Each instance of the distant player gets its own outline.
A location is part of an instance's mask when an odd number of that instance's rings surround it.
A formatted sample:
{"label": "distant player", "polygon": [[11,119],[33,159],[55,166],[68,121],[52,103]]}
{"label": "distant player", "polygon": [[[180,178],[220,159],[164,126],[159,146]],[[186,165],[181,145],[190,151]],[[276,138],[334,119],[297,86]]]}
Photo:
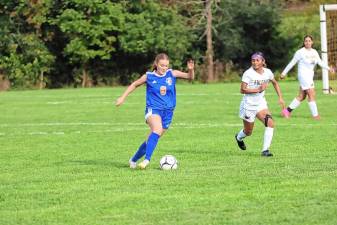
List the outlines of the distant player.
{"label": "distant player", "polygon": [[146,100],[145,119],[150,128],[150,133],[147,139],[142,143],[137,151],[129,161],[130,168],[136,168],[136,162],[145,155],[145,159],[139,164],[140,169],[145,169],[150,162],[152,154],[155,149],[159,139],[170,126],[176,104],[176,78],[194,79],[194,62],[191,60],[187,61],[188,73],[183,72],[176,70],[169,69],[169,58],[166,54],[162,53],[157,55],[154,61],[154,69],[152,72],[148,72],[132,83],[126,90],[121,97],[116,100],[116,106],[120,106],[125,100],[128,95],[138,87],[146,82]]}
{"label": "distant player", "polygon": [[287,74],[297,62],[298,64],[298,80],[300,84],[299,93],[297,97],[295,97],[288,107],[282,110],[282,114],[285,118],[289,118],[292,111],[297,108],[304,99],[308,96],[308,102],[311,113],[314,119],[319,120],[320,118],[317,107],[315,99],[315,93],[313,77],[314,77],[314,69],[317,63],[319,65],[324,69],[326,69],[333,73],[335,71],[327,65],[324,64],[320,58],[316,50],[312,48],[313,44],[313,38],[307,34],[304,38],[303,48],[297,50],[293,58],[286,67],[281,74],[281,79],[284,79]]}
{"label": "distant player", "polygon": [[281,90],[271,70],[265,67],[265,58],[261,52],[256,52],[251,57],[251,67],[245,71],[242,77],[241,88],[241,93],[244,95],[240,105],[240,110],[239,115],[243,122],[244,128],[239,133],[235,135],[235,139],[238,145],[241,150],[247,150],[243,139],[246,137],[251,135],[254,127],[255,118],[257,118],[265,125],[264,140],[261,155],[267,157],[273,156],[269,149],[272,141],[274,128],[274,123],[265,98],[264,95],[269,82],[273,84],[275,90],[279,97],[279,103],[284,106]]}

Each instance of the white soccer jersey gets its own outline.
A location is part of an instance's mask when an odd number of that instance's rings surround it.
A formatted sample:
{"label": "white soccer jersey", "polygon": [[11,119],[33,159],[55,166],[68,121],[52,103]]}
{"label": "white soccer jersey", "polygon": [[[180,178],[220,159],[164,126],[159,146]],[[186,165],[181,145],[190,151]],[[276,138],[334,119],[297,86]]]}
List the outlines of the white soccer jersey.
{"label": "white soccer jersey", "polygon": [[313,48],[309,49],[307,49],[304,47],[298,50],[297,50],[293,58],[286,67],[281,74],[285,76],[292,68],[297,62],[298,64],[298,79],[300,83],[302,89],[304,90],[315,87],[314,86],[313,80],[314,74],[314,69],[317,63],[318,64],[323,68],[325,69],[329,69],[329,67],[323,63],[319,56],[318,52],[314,49]]}
{"label": "white soccer jersey", "polygon": [[[263,68],[263,73],[261,74],[257,73],[252,67],[245,71],[242,77],[242,82],[243,82],[247,83],[247,87],[250,89],[256,89],[260,87],[263,83],[268,83],[269,81],[274,79],[274,75],[271,70],[267,68]],[[266,105],[265,96],[264,98],[265,91],[264,91],[260,93],[244,94],[242,101],[242,107],[246,109],[254,110],[258,109],[260,105]]]}

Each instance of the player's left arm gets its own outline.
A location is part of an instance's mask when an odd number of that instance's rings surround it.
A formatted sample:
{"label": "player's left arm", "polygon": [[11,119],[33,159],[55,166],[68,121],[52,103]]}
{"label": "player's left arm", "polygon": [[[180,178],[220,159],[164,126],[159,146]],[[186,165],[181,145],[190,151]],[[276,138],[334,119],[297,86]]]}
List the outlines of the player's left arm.
{"label": "player's left arm", "polygon": [[177,70],[173,70],[172,72],[174,77],[186,79],[194,80],[194,62],[193,60],[189,60],[187,63],[188,73]]}
{"label": "player's left arm", "polygon": [[320,57],[318,53],[317,52],[316,50],[316,56],[317,62],[318,64],[321,68],[329,70],[331,73],[335,73],[335,68],[331,67],[330,67],[323,62]]}
{"label": "player's left arm", "polygon": [[272,83],[275,90],[279,98],[279,103],[284,110],[285,107],[285,103],[283,99],[282,94],[280,87],[278,83],[275,79],[276,78],[274,78],[269,81]]}

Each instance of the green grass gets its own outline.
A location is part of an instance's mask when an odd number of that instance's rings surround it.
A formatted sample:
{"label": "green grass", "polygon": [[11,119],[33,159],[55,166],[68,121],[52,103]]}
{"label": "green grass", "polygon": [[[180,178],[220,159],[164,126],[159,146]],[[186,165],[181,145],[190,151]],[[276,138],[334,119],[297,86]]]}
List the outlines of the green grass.
{"label": "green grass", "polygon": [[[0,128],[0,224],[144,224],[284,224],[309,225],[336,224],[337,206],[336,102],[337,95],[324,95],[317,91],[317,102],[322,121],[312,121],[307,103],[303,103],[293,114],[289,121],[280,117],[276,94],[270,86],[267,92],[267,98],[276,123],[276,128],[271,150],[274,154],[273,158],[260,157],[264,126],[257,121],[253,135],[246,139],[248,151],[238,151],[233,135],[241,129],[242,123],[237,114],[241,97],[238,83],[226,84],[195,85],[177,85],[177,107],[171,128],[161,139],[154,154],[150,167],[145,171],[129,169],[127,162],[148,133],[148,128],[144,122],[144,88],[140,88],[130,95],[125,104],[119,108],[114,107],[113,102],[125,87],[108,88],[29,91],[0,92],[1,121]],[[174,154],[180,163],[177,171],[160,171],[158,164],[160,157],[166,154]],[[297,95],[298,82],[281,82],[285,99],[288,103]],[[321,89],[321,82],[316,82],[317,90]]]}

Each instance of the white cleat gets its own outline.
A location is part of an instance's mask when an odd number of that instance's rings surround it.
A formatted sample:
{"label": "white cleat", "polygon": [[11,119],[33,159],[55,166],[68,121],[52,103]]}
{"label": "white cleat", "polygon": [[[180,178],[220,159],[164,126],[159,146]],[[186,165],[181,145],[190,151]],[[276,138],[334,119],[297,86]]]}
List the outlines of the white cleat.
{"label": "white cleat", "polygon": [[149,165],[150,161],[146,159],[138,165],[140,169],[147,169],[145,168]]}
{"label": "white cleat", "polygon": [[137,166],[136,162],[133,162],[130,158],[129,162],[129,166],[131,169],[135,169]]}

